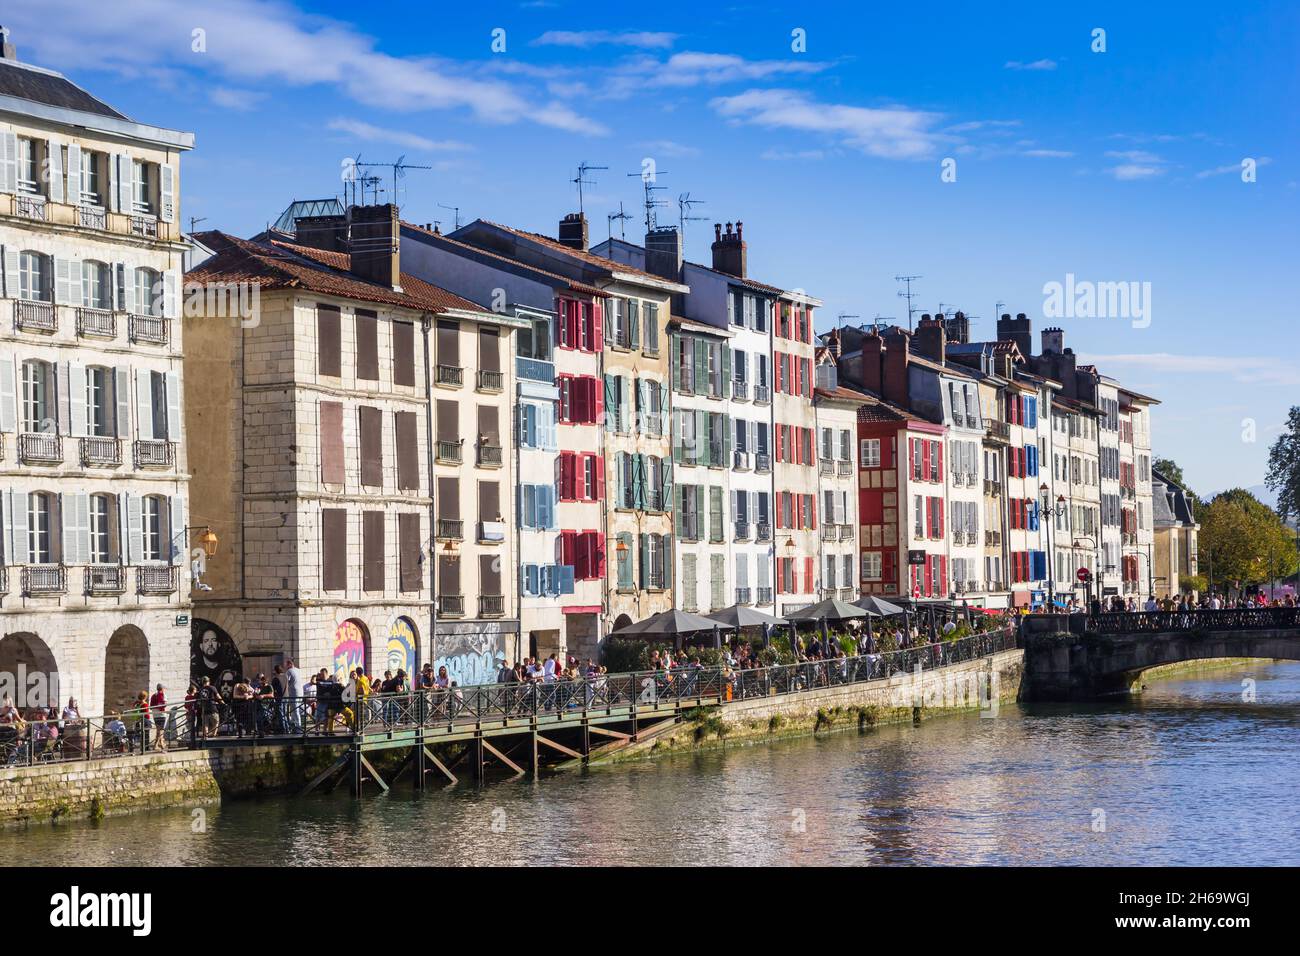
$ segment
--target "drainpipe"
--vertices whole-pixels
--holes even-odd
[[[426,411],[426,469],[429,485],[429,525],[430,533],[426,542],[422,542],[421,546],[429,556],[428,560],[429,570],[428,580],[430,597],[429,662],[433,663],[438,611],[438,600],[435,588],[437,551],[433,543],[436,539],[436,481],[434,475],[434,448],[432,382],[430,366],[430,350],[429,335],[433,320],[432,314],[427,312],[420,316],[422,338]]]

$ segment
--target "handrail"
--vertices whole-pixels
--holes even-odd
[[[1251,608],[1198,609],[1186,611],[1124,612],[1106,612],[1087,616],[1083,628],[1087,632],[1112,634],[1174,632],[1198,630],[1256,630],[1300,627],[1300,607],[1259,607]]]

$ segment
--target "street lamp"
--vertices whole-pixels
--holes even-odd
[[[1040,515],[1048,520],[1047,532],[1048,562],[1048,586],[1049,606],[1054,604],[1054,550],[1052,540],[1052,523],[1056,517],[1066,514],[1068,510],[1064,496],[1058,494],[1055,507],[1049,507],[1049,489],[1045,482],[1040,484],[1039,490],[1041,503]]]

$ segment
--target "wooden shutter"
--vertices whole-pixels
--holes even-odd
[[[381,487],[383,482],[382,427],[382,413],[380,409],[369,406],[360,406],[358,410],[359,414],[359,431],[361,466],[361,482],[362,486]]]
[[[479,350],[479,366],[482,371],[501,372],[500,337],[498,328],[490,326],[479,326],[478,332]]]
[[[477,411],[477,421],[479,437],[487,439],[490,444],[500,444],[499,415],[498,409],[494,406],[487,406],[479,405]]]
[[[414,325],[410,322],[393,321],[392,325],[393,347],[393,384],[401,386],[415,386],[414,362]]]
[[[343,424],[343,409],[341,403],[322,401],[319,406],[319,436],[321,460],[321,481],[326,484],[343,485],[345,481],[345,462]]]
[[[347,582],[347,512],[343,509],[322,509],[322,590],[345,590]]]
[[[479,559],[479,589],[481,595],[502,596],[502,578],[499,559],[495,554],[480,554]]]
[[[478,483],[479,501],[479,516],[481,521],[492,522],[501,520],[501,511],[500,488],[499,483],[495,481],[482,481]]]
[[[357,309],[355,315],[357,378],[368,381],[379,381],[378,345],[378,325],[377,316],[374,311]]]
[[[316,309],[317,313],[318,358],[318,374],[336,377],[341,376],[341,314],[338,306],[318,305]]]
[[[441,595],[461,596],[460,567],[459,557],[445,557],[439,557],[438,570],[438,590]]]
[[[160,165],[160,220],[170,223],[176,220],[175,195],[175,170],[169,165]]]
[[[452,400],[438,399],[437,403],[436,416],[436,437],[439,442],[455,442],[459,440],[459,404]]]
[[[454,367],[460,367],[459,344],[459,325],[456,321],[444,320],[438,320],[436,335],[436,360],[438,365]]]
[[[417,592],[422,590],[421,535],[421,517],[418,512],[398,514],[399,584],[400,590],[404,592]]]
[[[384,511],[365,511],[362,515],[363,545],[362,589],[368,592],[382,592],[385,587],[385,538]]]
[[[457,520],[461,518],[459,491],[459,478],[446,476],[437,478],[437,516],[442,519]]]
[[[397,486],[399,490],[419,490],[418,442],[418,421],[417,414],[413,412],[395,412],[396,451],[397,455]]]

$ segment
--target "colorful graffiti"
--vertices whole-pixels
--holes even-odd
[[[404,669],[409,677],[417,674],[418,660],[418,641],[413,623],[407,618],[399,617],[390,627],[387,644],[385,669],[396,674],[398,669]]]
[[[334,675],[343,681],[347,680],[349,671],[358,667],[366,669],[366,633],[363,625],[356,621],[350,619],[341,623],[336,630],[333,643],[333,651]]]
[[[503,635],[497,634],[465,634],[443,639],[440,648],[433,665],[435,673],[443,666],[447,668],[449,679],[461,686],[494,683],[500,662],[505,660]]]

